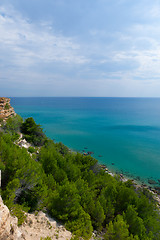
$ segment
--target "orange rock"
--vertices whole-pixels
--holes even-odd
[[[16,115],[15,110],[14,112],[13,106],[12,108],[10,104],[10,100],[9,98],[1,97],[0,100],[0,119],[2,119],[4,121],[8,119],[10,117]]]

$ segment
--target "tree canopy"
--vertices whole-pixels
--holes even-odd
[[[102,231],[106,232],[104,236],[106,240],[124,239],[131,240],[143,240],[160,239],[160,220],[159,211],[153,198],[148,191],[140,188],[135,188],[131,182],[123,183],[117,178],[109,175],[97,165],[97,160],[89,156],[85,156],[79,153],[70,152],[68,148],[61,143],[55,143],[51,140],[47,139],[41,127],[31,118],[27,119],[23,122],[21,118],[11,118],[4,127],[3,125],[0,134],[0,168],[2,171],[2,196],[5,202],[15,215],[17,215],[21,224],[24,219],[23,210],[31,212],[36,210],[45,209],[54,217],[64,223],[67,228],[73,232],[76,236],[80,236],[86,239],[90,238],[93,230]],[[32,148],[36,149],[37,146],[41,146],[39,152],[35,154],[34,151],[29,151],[20,147],[13,143],[13,137],[19,133],[20,129],[27,140],[32,143]]]

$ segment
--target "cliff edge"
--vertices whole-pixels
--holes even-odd
[[[9,117],[13,116],[17,115],[16,114],[13,107],[12,108],[10,104],[10,100],[9,98],[1,97],[0,98],[0,120],[2,121],[6,121]]]

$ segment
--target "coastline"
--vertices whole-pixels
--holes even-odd
[[[125,175],[112,171],[104,165],[100,164],[100,161],[92,156],[94,153],[88,150],[89,148],[85,147],[86,152],[78,153],[78,151],[73,151],[68,147],[62,143],[58,142],[54,143],[44,133],[43,139],[39,138],[40,134],[43,131],[40,125],[37,125],[32,117],[30,117],[23,122],[19,121],[21,128],[16,137],[17,141],[13,142],[13,149],[18,149],[14,144],[18,145],[21,148],[26,148],[27,151],[21,151],[22,154],[26,153],[26,158],[22,157],[21,156],[20,161],[23,159],[24,164],[29,161],[29,165],[26,165],[26,172],[30,169],[36,173],[38,165],[41,171],[37,173],[38,180],[43,170],[44,172],[43,179],[44,183],[48,180],[45,189],[42,185],[42,191],[47,189],[46,194],[53,192],[53,196],[43,203],[42,207],[46,208],[46,205],[51,213],[60,220],[64,217],[64,220],[68,220],[68,228],[76,234],[76,230],[80,236],[86,234],[90,237],[94,229],[100,231],[100,227],[105,234],[105,221],[110,220],[105,213],[106,205],[108,208],[107,201],[103,207],[103,202],[100,202],[99,193],[104,200],[109,195],[113,203],[116,202],[116,206],[112,205],[115,212],[114,216],[113,225],[121,217],[123,222],[126,219],[123,217],[124,211],[123,202],[126,202],[125,211],[126,217],[132,202],[128,201],[127,196],[135,199],[135,214],[138,216],[140,210],[138,207],[142,202],[142,208],[146,208],[144,216],[136,217],[141,219],[146,230],[145,221],[151,217],[150,212],[144,203],[147,201],[149,207],[153,213],[156,208],[157,210],[153,216],[153,220],[158,215],[160,207],[160,196],[152,189],[145,190],[145,186],[141,184],[137,184],[133,179],[129,182]],[[85,232],[86,224],[84,228],[79,226],[74,230],[75,226],[75,222],[72,216],[72,211],[74,212],[74,208],[78,206],[80,211],[83,207],[80,201],[82,195],[85,201],[86,206],[89,206],[88,200],[92,190],[94,193],[91,200],[95,207],[91,213],[91,214],[84,210],[84,214],[86,214],[90,228],[89,232]],[[73,201],[70,202],[71,207],[66,214],[69,214],[66,219],[65,205],[70,199],[70,191],[73,196]],[[34,183],[35,190],[38,191],[36,199],[41,199],[39,195],[39,186],[36,179],[36,184]],[[78,212],[76,212],[76,218],[79,224],[84,220]],[[26,123],[30,123],[28,133],[25,132]],[[98,212],[101,210],[102,214],[97,217],[97,207],[99,207]],[[112,188],[116,190],[116,196],[112,195]],[[61,208],[59,208],[59,202],[61,203],[62,209],[64,208],[64,212],[61,212]],[[39,139],[37,143],[35,138],[37,135]],[[31,204],[30,204],[32,211],[35,207]],[[102,222],[98,223],[101,216],[102,215]],[[95,214],[96,218],[92,218],[92,214]],[[31,139],[27,138],[29,132]],[[76,175],[73,175],[75,168],[76,170]],[[39,152],[40,147],[43,147],[41,152]],[[29,186],[27,191],[31,193]],[[50,205],[50,201],[54,203],[54,205]],[[87,188],[87,194],[86,196],[85,188]],[[95,227],[95,220],[98,225]],[[143,234],[147,237],[147,232]],[[48,153],[50,157],[48,162]],[[52,176],[47,174],[51,172]],[[55,173],[56,168],[59,170]],[[21,185],[25,190],[25,186]],[[73,210],[72,209],[72,203],[74,207]],[[41,144],[38,143],[41,139]],[[28,158],[28,153],[31,158]],[[18,168],[16,173],[19,173]],[[55,185],[60,186],[55,188]],[[126,225],[127,230],[129,225]],[[6,130],[8,126],[6,123]],[[9,150],[13,153],[12,149]],[[66,190],[67,194],[64,194]],[[35,165],[30,163],[35,163]],[[39,207],[34,209],[39,209]]]
[[[154,184],[149,184],[148,182],[149,178],[151,181],[154,179],[146,177],[145,182],[143,179],[133,175],[134,174],[128,174],[130,175],[124,173],[120,170],[118,169],[114,171],[112,168],[111,163],[109,165],[108,163],[106,167],[107,169],[109,174],[113,176],[116,174],[120,175],[124,182],[126,178],[127,179],[133,180],[136,185],[141,186],[150,190],[158,194],[159,194],[160,190],[156,189],[156,188],[160,188],[160,185],[155,186]],[[29,116],[32,116],[32,111],[37,109],[31,109],[33,110],[27,114],[29,115],[26,114],[26,110],[25,110],[23,101],[25,102],[23,97],[23,99],[22,103],[24,109],[22,110],[21,108],[17,109],[19,114],[22,116],[23,116],[23,110],[25,118]],[[37,103],[39,107],[38,106],[38,110],[37,114],[38,114],[40,108],[39,104],[39,101],[41,102],[42,106],[40,107],[47,106],[48,103],[44,97],[43,99],[39,98],[39,100],[35,97],[34,102],[35,104],[35,100],[38,100]],[[88,149],[84,149],[85,152],[92,151],[94,148],[94,144],[93,147],[89,146],[86,145],[86,141],[83,146],[87,146],[87,148]],[[53,107],[57,102],[55,98],[54,99],[50,98],[49,101],[50,99],[49,105],[50,103]],[[58,100],[59,105],[58,106],[58,110],[60,107],[60,112],[62,115],[61,110],[62,106],[63,108],[63,101],[59,102]],[[44,123],[44,119],[42,119],[38,121],[41,124],[45,126]],[[99,160],[96,155],[95,159],[97,159],[99,164],[101,165],[102,162],[100,158]],[[79,103],[79,101],[80,100],[76,99],[77,102],[76,104],[74,103],[74,106],[77,106],[77,103]],[[32,99],[33,98],[29,99],[29,103],[32,104]],[[99,152],[98,154],[102,154],[105,158],[106,156],[102,153],[104,152]],[[49,134],[50,129],[51,128],[46,129],[46,130]],[[16,100],[14,97],[14,107],[15,109],[15,104]],[[70,102],[70,99],[67,99],[68,103],[72,103],[74,102]],[[36,119],[35,116],[36,111],[34,111],[34,119]],[[81,152],[81,154],[83,150],[79,151],[77,149],[76,152]],[[71,149],[66,143],[64,143],[67,147]],[[88,109],[89,105],[87,107],[87,109],[85,105],[85,109],[89,110]],[[68,135],[66,133],[65,138],[65,140]],[[53,120],[51,119],[53,118],[49,118],[49,121]],[[76,134],[80,133],[77,130]],[[66,109],[68,113],[68,106]],[[37,117],[39,120],[39,115],[37,115]],[[80,102],[83,100],[84,102],[84,99],[81,99]],[[89,104],[91,104],[90,100],[88,104]],[[75,115],[75,116],[77,120],[77,115]],[[82,149],[82,146],[78,147]],[[62,137],[62,142],[64,142],[63,139]],[[98,101],[101,101],[101,99],[99,100],[98,98]],[[70,112],[70,107],[69,109],[69,114]],[[99,157],[103,157],[100,155],[99,155]],[[117,165],[115,161],[115,166]],[[28,98],[25,100],[28,101]],[[16,102],[19,104],[19,101]],[[50,135],[49,138],[52,138]],[[60,117],[60,119],[58,118],[60,121],[61,119]],[[74,134],[74,132],[70,134]],[[91,154],[93,157],[95,156]],[[20,105],[18,106],[21,106],[21,102]],[[13,99],[13,98],[11,99],[12,101]],[[40,101],[40,100],[44,100],[42,101]],[[108,103],[108,102],[109,101],[105,102]],[[36,103],[35,106],[37,106]],[[83,105],[80,108],[81,111],[81,108]],[[51,110],[50,107],[49,110]],[[45,129],[45,127],[42,128]],[[115,129],[118,130],[118,128]],[[86,129],[87,131],[89,130],[87,129]],[[59,142],[59,141],[60,140],[56,141]],[[58,115],[57,111],[56,112]],[[129,129],[129,124],[128,127]]]
[[[120,181],[124,182],[128,182],[126,181],[131,180],[133,184],[136,189],[140,188],[143,189],[147,189],[151,194],[152,192],[155,201],[157,201],[158,205],[159,209],[160,207],[160,187],[158,192],[156,189],[156,187],[155,189],[153,184],[151,187],[151,184],[145,184],[139,180],[135,179],[136,178],[131,178],[123,174],[119,173],[119,174],[115,172],[111,171],[107,168],[105,164],[99,164],[99,165],[105,172],[113,177],[117,176],[115,175],[119,176],[120,180]]]
[[[113,169],[111,170],[106,164],[100,163],[100,161],[99,160],[95,158],[96,159],[98,164],[101,169],[105,171],[105,172],[113,177],[119,176],[120,181],[125,182],[129,181],[128,180],[132,181],[133,184],[136,189],[140,188],[142,189],[146,189],[151,193],[153,194],[154,199],[157,203],[160,210],[160,187],[158,187],[159,191],[155,188],[158,188],[154,185],[155,183],[154,179],[153,182],[154,183],[149,183],[146,181],[141,181],[141,178],[138,176],[128,176],[128,175],[121,172],[117,170],[114,171]],[[88,147],[84,147],[84,149],[80,151],[76,150],[74,150],[71,148],[65,145],[71,153],[75,153],[75,154],[79,152],[80,153],[85,156],[89,156],[89,155],[94,158],[94,152],[88,151]],[[152,182],[152,179],[150,179],[151,180]],[[149,182],[149,179],[148,180]]]
[[[155,192],[155,193],[160,194],[160,180],[159,178],[157,183],[152,177],[150,178],[143,179],[139,176],[134,176],[134,175],[129,173],[129,171],[127,175],[126,173],[121,170],[121,171],[118,169],[113,170],[113,167],[112,169],[105,164],[95,157],[94,156],[94,152],[88,150],[88,147],[84,147],[84,149],[80,151],[81,155],[82,154],[85,156],[89,155],[96,159],[97,160],[99,165],[105,172],[114,177],[114,176],[118,175],[120,178],[122,182],[127,182],[125,181],[129,180],[133,181],[135,185],[143,187]],[[77,151],[75,149],[75,152],[80,152],[79,151]],[[114,164],[115,163],[112,163],[112,167]],[[102,157],[100,154],[99,157]],[[70,148],[69,149],[72,151]]]
[[[89,148],[87,151],[94,151],[96,154],[92,155],[102,163],[106,164],[108,168],[114,171],[118,170],[120,172],[128,176],[127,172],[129,173],[129,177],[133,175],[133,178],[140,176],[142,182],[146,183],[149,179],[153,179],[158,182],[159,177],[160,165],[159,159],[160,153],[159,144],[160,146],[160,138],[154,136],[159,136],[160,125],[158,120],[160,116],[157,116],[155,121],[154,110],[157,105],[154,101],[150,103],[149,100],[140,101],[140,100],[131,99],[128,101],[116,99],[104,99],[64,98],[12,98],[11,100],[16,112],[24,118],[33,117],[37,123],[41,124],[47,136],[52,139],[54,138],[58,142],[63,142],[66,146],[80,152],[85,146]],[[148,110],[147,111],[149,102],[150,119],[147,118]],[[144,110],[143,115],[139,110],[140,106]],[[130,113],[129,117],[126,118],[126,114]],[[111,166],[113,161],[115,166]]]
[[[157,188],[154,184],[155,184],[155,181],[151,179],[148,179],[148,182],[141,181],[140,177],[138,176],[134,177],[133,175],[132,177],[118,171],[119,170],[114,171],[112,170],[105,164],[100,163],[100,161],[99,160],[95,158],[96,159],[98,164],[101,169],[105,171],[105,172],[113,177],[119,176],[120,181],[125,182],[129,181],[128,180],[132,181],[133,184],[136,189],[140,188],[142,189],[146,189],[152,194],[154,199],[157,203],[160,210],[160,188],[159,186],[157,191],[156,187]],[[76,154],[78,152],[84,155],[84,156],[88,156],[89,155],[94,158],[94,152],[88,151],[88,148],[86,147],[84,147],[85,150],[80,151],[74,150],[68,147],[68,146],[66,147],[70,150],[69,151]],[[153,181],[154,182],[149,183],[149,181]]]

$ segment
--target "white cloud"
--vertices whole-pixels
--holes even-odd
[[[131,72],[132,78],[137,77],[142,78],[148,80],[148,78],[155,78],[160,79],[160,44],[159,40],[160,34],[160,28],[158,24],[157,26],[150,24],[136,24],[131,27],[126,33],[120,34],[120,38],[119,38],[122,42],[125,41],[129,42],[129,46],[126,50],[120,51],[122,50],[116,51],[113,55],[113,61],[115,61],[119,62],[123,61],[127,63],[128,61],[135,62],[137,63],[137,67]],[[127,66],[126,68],[126,73],[127,71]]]
[[[157,18],[159,18],[160,14],[160,6],[159,3],[157,7],[157,5],[152,7],[150,11],[150,16],[151,16],[155,18],[159,17]]]
[[[22,17],[21,15],[11,7],[0,7],[0,51],[3,52],[3,57],[1,54],[0,58],[9,62],[14,65],[27,67],[36,64],[40,62],[59,62],[77,64],[82,64],[87,62],[88,60],[83,56],[79,53],[80,47],[73,39],[65,37],[52,31],[51,24],[46,22],[42,22],[38,25],[35,25]],[[8,60],[8,54],[11,57]]]
[[[160,24],[154,24],[150,23],[133,24],[122,32],[115,32],[110,34],[110,39],[112,36],[112,41],[108,42],[107,43],[107,39],[110,33],[106,33],[106,39],[105,44],[101,42],[101,51],[99,47],[96,52],[101,55],[101,59],[98,61],[102,64],[106,64],[107,69],[107,64],[111,65],[111,69],[114,69],[102,73],[104,77],[108,75],[107,79],[116,79],[120,78],[122,81],[126,79],[131,80],[131,79],[143,80],[143,82],[154,79],[153,81],[160,81],[160,40]],[[102,31],[95,30],[90,32],[92,35],[104,37],[105,35]]]
[[[50,91],[57,89],[57,91],[61,96],[61,87],[65,96],[65,91],[73,92],[80,91],[80,95],[94,90],[92,95],[97,95],[96,91],[104,95],[110,85],[109,93],[114,87],[118,89],[114,92],[118,93],[120,85],[122,89],[128,84],[128,88],[136,86],[142,85],[151,81],[158,84],[160,73],[160,25],[158,19],[160,19],[158,15],[160,10],[155,3],[152,7],[145,6],[143,10],[138,4],[137,12],[136,21],[129,19],[129,24],[118,28],[112,28],[112,19],[109,20],[110,28],[102,27],[98,21],[90,26],[86,24],[87,34],[83,36],[80,31],[78,37],[65,37],[62,33],[55,31],[53,22],[44,21],[34,22],[25,18],[11,6],[0,6],[0,80],[1,86],[5,86],[9,83],[25,84],[29,88],[31,86],[36,89],[35,85],[39,83],[42,93],[44,87]],[[150,12],[149,21],[142,21],[138,16],[142,15],[143,20]]]

